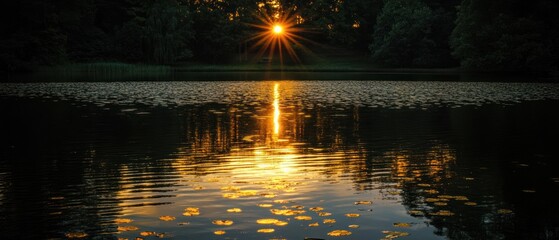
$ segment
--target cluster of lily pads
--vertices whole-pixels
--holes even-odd
[[[307,213],[313,213],[318,217],[327,217],[333,215],[322,207],[318,206],[308,208],[302,205],[282,206],[279,208],[272,208],[273,204],[259,204],[259,207],[269,208],[270,214],[277,216],[292,216],[295,221],[308,221],[311,223],[305,224],[309,227],[317,227],[322,224],[332,226],[336,223],[336,219],[330,218],[325,218],[320,221],[312,221],[316,218]],[[256,220],[256,225],[265,225],[265,227],[256,230],[257,234],[275,233],[277,227],[282,227],[289,224],[289,220],[286,221],[275,218],[261,218]],[[117,218],[113,222],[118,225],[117,232],[124,232],[139,231],[138,227],[130,225],[134,220],[126,218]],[[348,236],[352,234],[348,229],[356,229],[361,226],[352,223],[347,229],[336,229],[328,232],[327,235],[333,237]],[[186,207],[182,215],[188,217],[195,217],[201,215],[201,210],[197,207]],[[151,236],[162,238],[167,234],[150,231],[142,231],[136,239],[140,239]],[[230,226],[236,223],[230,219],[214,219],[211,223],[217,226]],[[86,238],[88,234],[81,232],[70,232],[66,234],[66,238]],[[407,236],[408,233],[395,232],[385,233],[387,239],[391,239],[397,236]],[[165,215],[159,217],[159,220],[168,222],[177,220],[177,217]],[[230,208],[225,211],[233,214],[243,212],[242,208]],[[274,204],[290,204],[294,202],[287,200],[273,200]],[[371,205],[373,201],[356,201],[353,205]],[[357,218],[361,215],[357,213],[347,213],[344,217],[351,218]],[[223,230],[215,230],[212,234],[219,235],[225,235],[228,231]],[[400,223],[395,223],[395,227],[407,227]],[[186,225],[189,223],[181,222],[177,225]],[[127,238],[119,238],[119,240],[123,240]]]

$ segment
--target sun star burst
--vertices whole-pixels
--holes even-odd
[[[280,63],[284,63],[284,53],[286,52],[293,61],[300,63],[300,59],[294,47],[301,49],[306,49],[301,43],[301,41],[307,40],[299,35],[304,30],[297,27],[295,14],[294,15],[289,12],[282,14],[275,14],[273,17],[267,14],[262,12],[260,17],[258,17],[262,24],[249,24],[257,28],[260,30],[246,41],[255,41],[252,47],[258,49],[256,57],[260,60],[266,53],[269,59],[273,58],[275,54],[279,54]]]

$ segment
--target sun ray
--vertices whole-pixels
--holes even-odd
[[[270,61],[276,56],[278,57],[280,66],[283,66],[284,60],[284,55],[290,58],[296,63],[301,63],[301,59],[298,55],[298,50],[294,49],[294,46],[307,52],[311,52],[301,43],[305,41],[313,42],[299,35],[306,30],[297,26],[297,15],[293,13],[292,9],[284,9],[280,6],[274,7],[276,11],[272,14],[268,14],[265,9],[260,9],[259,13],[256,17],[262,24],[247,24],[259,30],[257,33],[250,37],[245,41],[255,41],[251,48],[252,49],[257,49],[256,54],[256,59],[260,60],[263,56],[267,56]]]

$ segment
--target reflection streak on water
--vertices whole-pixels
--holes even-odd
[[[273,118],[274,130],[274,136],[277,138],[279,134],[280,128],[279,118],[280,116],[279,97],[279,83],[275,83],[274,86],[274,98],[273,102],[274,112]]]

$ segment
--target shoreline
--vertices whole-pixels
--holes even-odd
[[[501,82],[544,82],[559,83],[559,74],[555,73],[530,72],[522,71],[472,71],[456,67],[448,68],[395,68],[377,67],[364,62],[343,64],[339,63],[277,66],[277,64],[225,64],[221,65],[203,64],[158,65],[134,64],[115,62],[97,62],[93,63],[81,63],[41,67],[32,72],[18,73],[0,73],[0,82],[77,81],[210,81],[231,80],[237,81],[248,80],[368,80],[391,81],[441,81],[458,82],[462,81],[471,82],[481,81],[486,82],[490,81]]]

